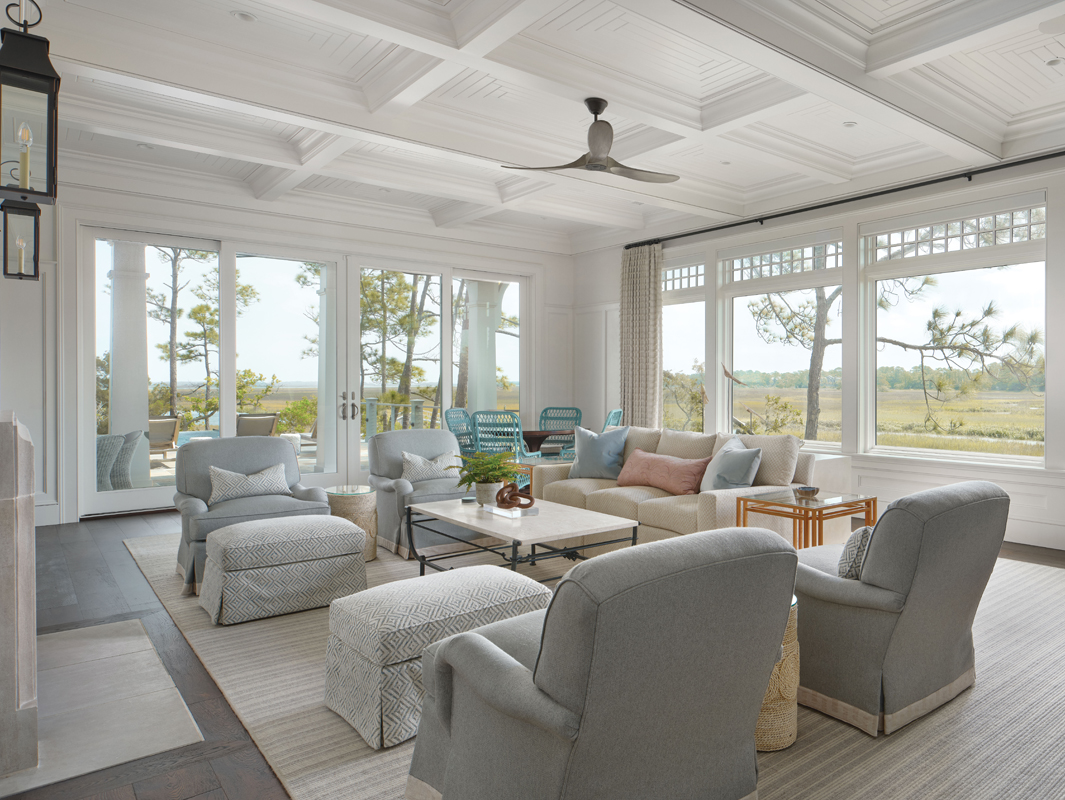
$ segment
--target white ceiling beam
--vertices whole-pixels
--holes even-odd
[[[462,71],[463,67],[417,51],[407,50],[378,75],[362,85],[370,110],[375,112],[380,110],[399,111],[410,107],[439,88]]]
[[[475,56],[485,56],[560,6],[559,0],[470,0],[452,16],[456,42],[459,50]]]
[[[430,213],[437,228],[451,228],[463,226],[471,222],[488,216],[501,210],[498,206],[479,205],[460,201],[455,201],[433,209]]]
[[[320,131],[305,130],[303,135],[294,143],[301,156],[301,162],[299,168],[288,170],[268,167],[260,168],[252,178],[251,184],[257,200],[274,201],[298,186],[340,156],[354,145],[354,139]]]
[[[1060,0],[971,0],[966,3],[921,16],[918,20],[874,38],[868,48],[866,59],[866,74],[876,78],[884,78],[949,55],[974,49],[1036,30],[1042,23],[1065,14],[1065,3]]]
[[[867,75],[863,69],[817,42],[735,0],[613,0],[616,4],[698,40],[712,43],[715,49],[862,116],[927,145],[967,165],[994,163],[1001,159],[1001,141],[946,112],[927,99],[913,95],[903,88]]]

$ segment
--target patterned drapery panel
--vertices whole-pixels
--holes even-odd
[[[620,355],[621,405],[624,410],[623,424],[658,428],[661,424],[661,403],[662,389],[661,346],[662,301],[661,292],[662,244],[655,244],[625,250],[623,254],[620,315]]]

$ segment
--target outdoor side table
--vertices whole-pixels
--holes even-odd
[[[873,496],[828,493],[811,498],[798,497],[790,490],[759,495],[743,496],[737,498],[736,520],[739,527],[748,527],[748,514],[756,513],[791,519],[793,523],[793,547],[798,548],[822,545],[824,521],[864,514],[866,526],[875,525],[877,517],[877,498]]]
[[[377,524],[376,491],[368,485],[346,485],[325,488],[331,514],[351,521],[366,532],[364,552],[364,561],[369,562],[377,558]]]

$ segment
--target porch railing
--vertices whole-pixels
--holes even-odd
[[[365,398],[363,402],[366,415],[364,439],[368,439],[381,430],[409,429],[442,428],[442,414],[439,406],[427,405],[425,400],[412,400],[406,403],[382,403],[376,398]],[[386,411],[383,424],[379,424],[380,411]],[[404,413],[402,409],[409,409],[409,413]],[[436,412],[434,424],[433,415],[434,410]]]

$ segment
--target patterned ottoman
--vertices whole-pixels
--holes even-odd
[[[363,554],[365,533],[350,521],[330,516],[295,516],[236,523],[208,534],[206,545],[207,557],[199,600],[215,624],[230,624],[326,606],[335,598],[363,591],[367,587]]]
[[[325,704],[351,724],[374,750],[401,743],[417,734],[424,692],[421,675],[422,650],[432,642],[494,622],[546,608],[553,594],[547,587],[525,576],[497,566],[472,566],[394,582],[334,601],[330,609]]]

